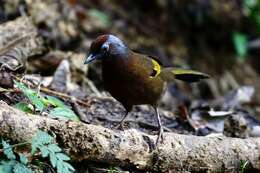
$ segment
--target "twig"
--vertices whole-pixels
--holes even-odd
[[[89,79],[85,78],[83,78],[83,82],[85,82],[89,87],[98,97],[102,97],[102,95],[96,87]]]
[[[1,153],[5,150],[16,147],[26,145],[31,143],[29,141],[25,141],[27,142],[24,142],[12,145],[6,148],[0,149],[0,153]]]

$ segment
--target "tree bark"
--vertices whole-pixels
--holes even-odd
[[[162,171],[162,172],[167,170],[205,172],[203,171],[214,172],[234,172],[239,171],[240,161],[249,161],[250,168],[260,170],[260,138],[254,138],[243,139],[233,138],[229,138],[221,136],[217,137],[202,137],[186,135],[182,135],[173,133],[166,133],[164,142],[155,148],[155,142],[156,136],[148,135],[133,129],[122,131],[115,131],[99,126],[77,122],[61,120],[57,120],[46,117],[26,114],[9,106],[0,100],[0,136],[7,137],[17,142],[23,142],[31,139],[38,129],[43,130],[55,135],[56,142],[61,146],[74,162],[79,162],[84,160],[95,161],[112,164],[117,164],[124,167],[130,167],[143,170]]]

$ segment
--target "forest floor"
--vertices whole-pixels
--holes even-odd
[[[157,134],[157,126],[155,114],[151,107],[144,105],[136,106],[124,123],[121,129],[113,130],[124,114],[124,108],[103,89],[99,62],[92,65],[82,65],[88,52],[91,41],[97,36],[104,33],[111,33],[125,40],[133,50],[159,57],[165,66],[175,66],[194,69],[210,74],[212,78],[196,84],[188,84],[177,81],[169,85],[160,102],[160,110],[164,132],[187,135],[187,140],[199,140],[198,148],[206,142],[210,149],[220,141],[207,142],[202,138],[191,138],[194,136],[207,136],[234,137],[242,139],[249,139],[248,143],[252,142],[250,137],[257,139],[260,135],[260,96],[258,92],[260,88],[258,61],[258,50],[254,49],[242,60],[238,58],[232,46],[232,32],[244,27],[246,22],[239,6],[233,1],[218,4],[212,1],[200,3],[196,1],[182,3],[178,1],[152,1],[149,7],[142,1],[136,4],[128,2],[120,4],[113,1],[79,1],[69,0],[63,1],[41,0],[9,1],[0,1],[0,99],[9,105],[31,114],[36,114],[45,117],[52,113],[54,119],[65,118],[52,112],[58,105],[44,106],[35,102],[25,92],[32,92],[37,93],[37,97],[47,99],[52,96],[62,101],[70,111],[65,113],[68,119],[79,120],[84,124],[100,126],[102,127],[95,129],[104,135],[103,127],[110,130],[108,134],[128,138],[128,129],[134,135],[133,139],[137,139],[139,134],[131,130],[135,129],[142,134],[146,134],[151,136]],[[91,172],[126,171],[132,170],[143,172],[134,166],[138,163],[127,165],[127,161],[118,156],[118,160],[111,162],[104,160],[105,165],[100,167],[100,158],[93,156],[93,160],[89,157],[82,157],[84,162],[77,163],[73,158],[78,173],[87,170]],[[260,167],[258,162],[253,160],[256,156],[249,155],[245,157],[250,161],[250,167],[256,169]],[[159,165],[151,170],[173,168],[162,162],[163,168]],[[238,144],[242,141],[231,140],[227,142],[223,139],[224,143]],[[150,166],[148,161],[143,158],[144,165],[143,170]],[[5,130],[0,130],[0,136],[7,137]],[[19,138],[9,139],[14,142],[21,142]],[[194,163],[190,169],[198,171]],[[55,122],[50,121],[54,128],[58,127]],[[31,122],[37,123],[39,122],[30,118]],[[169,145],[173,142],[169,136]],[[224,165],[224,171],[230,164]],[[186,142],[183,146],[191,147]],[[182,139],[182,135],[175,137]],[[10,109],[2,104],[3,108]],[[92,133],[91,128],[87,132]],[[237,150],[245,152],[241,148]],[[130,163],[134,157],[130,157]],[[154,162],[159,164],[161,160]],[[46,124],[50,123],[46,119]],[[63,124],[65,128],[68,124]],[[85,148],[80,148],[78,152]],[[66,151],[72,155],[71,151]]]

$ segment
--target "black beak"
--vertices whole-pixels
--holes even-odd
[[[95,60],[96,58],[96,56],[92,54],[89,54],[84,63],[84,64],[88,64]]]

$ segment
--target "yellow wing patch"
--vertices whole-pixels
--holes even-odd
[[[151,59],[153,66],[153,71],[150,77],[152,78],[156,77],[160,74],[161,70],[161,67],[159,63],[153,59]]]

